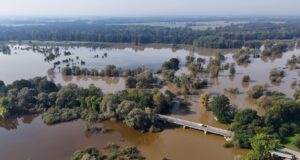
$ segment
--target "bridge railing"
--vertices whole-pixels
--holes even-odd
[[[220,135],[226,137],[233,137],[234,135],[234,133],[230,131],[214,127],[206,125],[199,123],[189,121],[180,119],[178,118],[168,116],[157,114],[157,117],[162,120],[167,121],[167,122],[179,125],[186,127],[192,128],[193,129],[200,130],[206,133],[206,132],[215,134]]]

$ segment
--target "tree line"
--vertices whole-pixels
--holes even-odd
[[[182,28],[176,28],[140,25],[111,25],[89,24],[75,22],[71,23],[67,23],[49,24],[41,26],[26,26],[12,27],[0,26],[0,41],[18,40],[16,41],[25,40],[56,41],[76,41],[99,42],[129,43],[140,44],[155,43],[178,44],[193,44],[199,47],[216,48],[239,48],[245,45],[249,46],[253,46],[257,44],[257,40],[283,40],[296,38],[300,38],[300,24],[293,21],[289,21],[285,23],[250,22],[252,23],[231,25],[224,27],[219,27],[215,29],[201,30],[194,30],[188,27]]]

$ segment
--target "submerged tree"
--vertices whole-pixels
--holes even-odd
[[[171,58],[170,60],[163,63],[162,65],[162,69],[165,70],[178,70],[179,68],[179,64],[180,62],[178,58]]]
[[[242,82],[244,83],[248,83],[250,80],[250,76],[249,75],[245,75],[244,77],[243,75]]]
[[[221,62],[223,58],[220,54],[220,56],[216,56],[215,58],[210,58],[209,62],[207,67],[209,72],[210,72],[212,78],[217,78],[219,74],[220,70],[220,68]]]
[[[229,71],[231,76],[235,74],[236,73],[235,64],[233,63],[231,63]]]
[[[201,94],[200,99],[200,104],[206,108],[208,110],[210,110],[209,106],[210,94],[208,92],[204,92],[206,93]]]
[[[104,159],[103,155],[95,148],[89,147],[86,148],[75,152],[74,152],[70,159],[73,160],[100,160]]]

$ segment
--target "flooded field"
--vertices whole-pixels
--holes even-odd
[[[229,88],[238,88],[241,93],[236,95],[226,94],[230,99],[232,103],[237,105],[240,108],[250,108],[258,110],[260,113],[263,112],[262,108],[258,108],[254,100],[248,98],[246,92],[254,85],[258,84],[263,85],[267,85],[270,90],[275,91],[281,92],[285,94],[289,97],[292,97],[295,91],[291,86],[293,81],[299,81],[299,74],[297,70],[289,70],[286,66],[288,58],[289,59],[294,55],[300,55],[300,50],[297,49],[283,53],[281,57],[275,57],[261,58],[253,59],[251,63],[246,65],[235,65],[236,72],[235,76],[231,77],[228,71],[222,72],[217,79],[210,79],[212,86],[205,90],[212,93],[224,93],[224,89]],[[281,69],[285,71],[285,76],[280,83],[271,83],[269,77],[270,71],[275,68]],[[250,75],[251,79],[250,83],[242,83],[242,78],[246,75]],[[233,58],[232,59],[232,54],[227,54],[226,58],[228,62],[235,62]]]
[[[102,125],[113,130],[107,134],[87,135],[84,130],[84,122],[80,120],[51,126],[48,126],[43,123],[40,116],[26,116],[19,119],[8,121],[0,121],[0,155],[7,159],[28,159],[32,160],[45,159],[68,159],[75,150],[88,146],[94,146],[101,149],[109,142],[113,142],[125,146],[130,145],[137,146],[141,151],[144,156],[150,159],[159,159],[166,157],[174,160],[187,159],[217,159],[232,160],[246,154],[247,150],[236,149],[236,148],[227,149],[223,147],[225,142],[224,138],[212,135],[206,135],[200,132],[187,129],[167,129],[159,133],[147,133],[143,134],[133,130],[122,124],[111,122],[106,122],[96,125]],[[232,102],[240,108],[253,108],[263,114],[263,109],[257,107],[257,104],[252,100],[247,98],[246,93],[254,84],[268,84],[270,90],[279,91],[291,97],[295,91],[291,87],[292,81],[298,81],[298,72],[284,68],[288,59],[293,55],[300,55],[300,50],[294,49],[284,53],[280,57],[259,58],[253,59],[251,63],[246,66],[242,66],[236,65],[236,73],[234,77],[229,76],[228,71],[221,72],[218,79],[212,79],[207,75],[202,75],[201,77],[208,80],[211,84],[205,91],[215,94],[223,94],[225,88],[239,88],[240,94],[234,95],[227,94]],[[62,60],[67,58],[78,59],[73,62],[79,64],[81,59],[86,64],[81,67],[100,69],[112,64],[118,67],[129,68],[143,67],[150,68],[155,70],[160,68],[161,64],[171,58],[179,58],[181,62],[180,69],[176,75],[188,72],[185,66],[185,57],[189,55],[209,59],[216,50],[209,50],[185,47],[177,49],[159,46],[138,47],[130,46],[120,46],[105,48],[93,48],[80,46],[78,47],[60,47],[60,52],[70,51],[71,55],[66,56],[62,55],[55,60]],[[88,87],[91,83],[102,89],[104,93],[111,93],[125,89],[125,79],[123,78],[76,76],[62,76],[58,68],[53,72],[48,72],[55,61],[49,62],[44,61],[45,56],[42,53],[34,52],[30,49],[23,49],[27,46],[15,46],[11,48],[11,54],[7,55],[0,53],[0,79],[9,84],[15,80],[23,78],[25,79],[32,78],[36,76],[45,76],[57,83],[64,85],[74,83],[82,87]],[[228,126],[218,123],[210,112],[206,112],[205,108],[201,107],[198,101],[200,96],[189,96],[186,97],[191,104],[187,109],[173,109],[172,116],[196,122],[199,122],[217,127],[226,129]],[[286,75],[280,84],[272,84],[269,79],[269,72],[274,68],[280,68],[285,70]],[[225,62],[236,63],[232,57],[234,51],[222,50],[226,58]],[[250,84],[242,84],[242,77],[245,75],[250,75],[251,79]],[[107,53],[107,57],[101,57]],[[95,58],[98,54],[100,58]],[[20,154],[13,154],[16,152]]]

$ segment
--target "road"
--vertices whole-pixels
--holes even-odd
[[[157,114],[158,118],[164,121],[178,125],[185,127],[191,128],[197,130],[203,131],[205,133],[210,133],[218,135],[223,136],[226,138],[232,138],[234,135],[234,133],[228,130],[222,129],[207,125],[199,123],[192,122],[190,121],[184,120],[177,118],[174,117]]]

